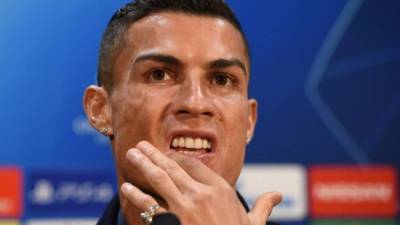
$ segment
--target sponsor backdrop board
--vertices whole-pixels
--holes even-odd
[[[97,219],[96,218],[84,219],[74,219],[58,218],[56,219],[39,219],[29,220],[24,224],[27,225],[95,225],[97,221]]]
[[[316,201],[308,202],[310,192],[303,193],[303,177],[305,172],[307,187],[310,181],[307,167],[315,165],[345,165],[350,166],[369,165],[390,166],[398,170],[400,166],[400,28],[400,1],[394,0],[278,1],[228,0],[241,21],[249,39],[252,56],[252,71],[249,95],[259,100],[259,118],[255,135],[248,147],[246,162],[250,164],[285,164],[272,169],[266,166],[265,175],[257,169],[250,169],[249,178],[243,177],[245,183],[238,184],[249,196],[249,201],[254,198],[257,184],[271,188],[282,188],[289,196],[273,216],[292,225],[306,213],[304,223],[323,212],[310,208]],[[99,41],[104,28],[111,15],[126,0],[46,1],[23,1],[2,0],[0,4],[0,95],[2,122],[0,132],[0,165],[18,167],[23,175],[21,180],[0,183],[0,217],[28,220],[32,217],[52,217],[63,218],[74,217],[93,218],[101,214],[103,202],[93,200],[105,195],[102,191],[95,191],[103,181],[115,180],[113,175],[101,176],[92,171],[113,171],[112,154],[106,140],[89,126],[84,116],[81,104],[83,90],[86,86],[95,82]],[[399,208],[394,210],[392,202],[382,208],[390,208],[390,213],[380,214],[390,221],[394,214],[399,218]],[[7,191],[7,185],[20,185],[22,181],[23,188],[18,195]],[[281,171],[286,180],[276,178]],[[85,202],[82,196],[89,196],[90,201]],[[251,178],[253,173],[261,177],[257,179]],[[44,203],[51,200],[52,208]],[[273,180],[271,184],[267,184],[264,180]],[[338,215],[328,214],[336,219]],[[378,216],[371,212],[370,217]]]
[[[376,219],[374,220],[325,220],[315,221],[310,224],[312,225],[397,225],[394,221],[386,220],[382,220]]]
[[[0,182],[1,180],[0,189],[0,218],[3,217],[17,218],[22,215],[23,197],[23,181],[22,174],[20,169],[15,167],[0,167]]]
[[[51,215],[51,217],[74,216],[97,216],[99,211],[103,210],[105,205],[111,200],[115,192],[115,182],[114,177],[111,171],[94,171],[83,170],[67,171],[33,170],[26,173],[27,182],[26,185],[26,208],[30,216],[37,217],[45,217]]]
[[[294,164],[255,164],[251,165],[247,165],[243,170],[237,185],[238,189],[243,195],[250,206],[252,205],[258,196],[267,191],[274,191],[279,190],[284,195],[283,202],[275,208],[271,216],[272,219],[277,220],[286,220],[291,221],[302,220],[306,218],[308,214],[308,206],[306,197],[307,195],[307,185],[306,170],[303,166]]]
[[[310,169],[309,177],[310,199],[310,214],[315,217],[395,217],[398,207],[398,190],[396,170],[391,167],[382,167],[376,166],[372,167],[336,166],[315,166]]]
[[[1,220],[0,218],[0,225],[19,225],[21,224],[17,221],[13,220]]]

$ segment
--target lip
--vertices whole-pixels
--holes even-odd
[[[209,152],[201,154],[194,156],[197,158],[204,163],[205,163],[211,159],[215,153],[218,145],[217,138],[217,137],[214,132],[203,130],[173,130],[168,136],[167,140],[169,144],[170,145],[174,137],[182,137],[180,136],[186,137],[190,137],[194,138],[198,137],[202,138],[207,139],[212,143],[211,149]],[[174,149],[170,148],[171,151],[175,151]]]

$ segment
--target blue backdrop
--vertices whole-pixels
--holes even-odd
[[[249,39],[252,56],[251,95],[259,100],[259,117],[256,134],[248,149],[247,162],[294,162],[306,165],[326,163],[366,164],[389,164],[399,167],[400,160],[400,1],[394,0],[375,1],[371,0],[299,1],[295,0],[275,1],[251,1],[229,0],[230,4],[239,18]],[[113,169],[112,156],[107,142],[87,125],[81,104],[82,94],[86,86],[95,82],[99,44],[102,33],[108,20],[115,10],[127,1],[123,0],[52,1],[48,0],[1,0],[0,5],[0,116],[1,120],[0,139],[0,165],[20,165],[28,170],[36,168],[70,168]]]

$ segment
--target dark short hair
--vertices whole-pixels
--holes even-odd
[[[154,13],[169,11],[173,12],[204,16],[217,17],[228,20],[241,34],[244,42],[248,57],[249,57],[249,50],[246,38],[239,22],[232,11],[223,0],[135,0],[137,1],[128,3],[117,11],[111,18],[103,35],[100,48],[97,78],[97,82],[99,86],[104,86],[107,91],[111,94],[113,87],[113,66],[117,57],[124,46],[124,36],[130,26],[131,25],[142,18]]]

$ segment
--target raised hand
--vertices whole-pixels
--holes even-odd
[[[168,211],[177,215],[183,225],[219,225],[223,224],[236,225],[265,225],[272,210],[282,199],[281,194],[277,192],[271,192],[261,195],[256,201],[251,211],[247,213],[237,197],[236,192],[225,180],[197,159],[178,153],[172,151],[164,154],[157,149],[148,142],[142,141],[136,147],[128,151],[127,157],[134,167],[138,169],[155,191],[167,203],[166,207],[162,207],[156,212],[160,213]],[[147,210],[150,206],[159,204],[154,197],[141,191],[141,190],[129,183],[124,183],[121,188],[123,194],[134,206],[143,211]]]

